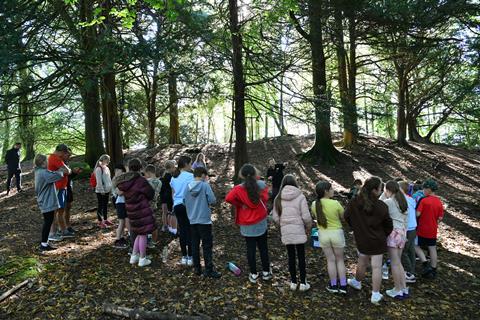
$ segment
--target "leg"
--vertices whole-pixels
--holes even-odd
[[[190,232],[189,233],[189,229],[187,233],[187,228],[189,228],[188,218],[186,212],[185,206],[181,205],[178,205],[174,207],[174,211],[178,221],[179,225],[179,230],[180,244],[182,256],[185,257],[189,255],[189,253],[187,250],[188,241],[187,240],[187,236]]]
[[[15,173],[10,171],[8,171],[7,184],[6,186],[7,190],[7,194],[8,194],[11,188],[11,185],[12,179]]]
[[[164,229],[163,228],[168,225],[167,215],[168,213],[167,205],[166,203],[162,203],[161,205],[162,213],[162,231],[164,231]]]
[[[346,286],[347,282],[346,281],[346,270],[344,262],[344,248],[333,248],[333,252],[335,256],[337,274],[340,281],[340,286]]]
[[[97,218],[99,222],[102,222],[102,194],[100,193],[96,193],[97,197]]]
[[[71,227],[70,216],[71,208],[72,206],[72,202],[67,202],[65,208],[65,218],[66,226],[67,228]]]
[[[205,265],[205,269],[207,273],[210,273],[214,271],[213,258],[213,240],[212,227],[211,223],[206,225],[200,225],[200,233],[202,241],[203,253],[204,261]]]
[[[22,190],[21,185],[21,170],[18,169],[15,173],[15,177],[16,183],[17,192]]]
[[[257,238],[257,242],[258,248],[260,252],[260,256],[262,265],[262,271],[266,272],[270,272],[270,264],[268,250],[268,241],[267,230],[262,236],[258,237]]]
[[[382,273],[381,269],[383,260],[383,255],[373,255],[375,256],[371,256],[372,277],[372,291],[375,292],[379,292],[381,287],[382,276],[381,272]]]
[[[196,224],[192,224],[194,225],[190,225],[192,249],[193,261],[194,268],[196,272],[201,273],[200,255],[199,251],[200,247],[200,242],[201,236],[199,230],[200,232],[200,225]]]
[[[306,267],[305,250],[305,246],[304,244],[300,244],[295,246],[296,248],[298,258],[299,266],[300,277],[300,281],[302,284],[306,284]]]
[[[140,243],[140,236],[136,236],[134,242],[133,241],[133,246],[132,255],[139,255],[140,249],[139,247]]]
[[[246,242],[247,254],[247,258],[250,270],[250,273],[255,274],[257,273],[256,264],[256,238],[254,237],[245,237]]]
[[[146,256],[147,240],[147,236],[145,235],[137,235],[137,237],[136,241],[138,241],[138,249],[140,254],[140,258],[145,258]]]
[[[437,254],[437,250],[436,246],[428,246],[428,250],[430,255],[430,263],[432,268],[436,269],[437,267],[438,258]]]
[[[297,283],[296,268],[296,256],[295,245],[291,244],[292,245],[286,245],[288,258],[288,263],[289,271],[292,283]]]
[[[123,236],[123,232],[125,227],[125,219],[118,219],[119,223],[116,232],[116,240],[120,240]]]
[[[332,247],[323,247],[322,249],[326,257],[327,261],[327,268],[330,280],[330,284],[333,286],[337,286],[337,272],[335,256]]]
[[[42,232],[41,241],[42,245],[46,246],[48,243],[48,237],[50,229],[54,219],[54,211],[49,212],[43,213],[44,221]]]
[[[402,252],[401,262],[402,264],[405,268],[405,270],[412,274],[415,273],[415,269],[414,264],[412,265],[411,257],[412,255],[412,250],[414,255],[414,246],[415,230],[412,231],[408,231],[407,234],[407,241],[405,245],[404,249]],[[415,262],[414,260],[413,263]]]
[[[64,232],[66,229],[65,223],[65,219],[64,208],[59,208],[57,212],[57,223],[59,228],[61,232]]]
[[[392,248],[390,247],[388,248],[391,261],[392,274],[394,279],[395,289],[396,291],[400,291],[406,287],[405,282],[405,273],[403,267],[401,263],[401,255],[402,249],[398,248]]]
[[[107,194],[103,195],[102,196],[102,216],[104,221],[106,221],[108,218],[108,209],[109,195]]]
[[[361,281],[363,281],[365,277],[366,269],[369,264],[369,262],[370,256],[359,253],[358,262],[356,268],[356,274],[355,276],[356,280]],[[381,278],[381,273],[380,276]]]

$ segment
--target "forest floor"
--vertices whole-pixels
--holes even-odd
[[[313,185],[320,179],[330,180],[337,191],[336,198],[346,204],[345,196],[354,178],[364,178],[372,174],[385,179],[400,177],[411,180],[422,179],[432,176],[440,182],[439,194],[446,203],[446,216],[439,228],[439,271],[437,280],[420,280],[411,286],[411,299],[396,302],[386,297],[380,307],[370,304],[370,280],[360,292],[350,290],[346,297],[329,294],[325,289],[328,279],[325,259],[321,251],[308,247],[307,252],[307,278],[313,288],[307,293],[291,292],[287,286],[289,281],[286,251],[280,240],[278,227],[270,225],[269,246],[274,278],[268,282],[249,283],[244,242],[232,222],[229,207],[221,201],[214,209],[214,262],[224,275],[218,281],[194,276],[192,270],[179,265],[180,258],[178,240],[162,233],[157,249],[149,250],[154,262],[147,268],[132,267],[128,262],[127,250],[113,248],[114,229],[100,230],[96,227],[95,211],[96,200],[86,181],[77,181],[74,187],[73,224],[78,231],[77,237],[59,242],[57,250],[43,255],[38,252],[38,241],[42,220],[34,198],[32,165],[24,164],[24,193],[8,195],[0,193],[0,294],[26,278],[36,278],[35,282],[0,303],[0,319],[121,319],[102,312],[103,303],[112,303],[120,306],[185,315],[206,315],[213,319],[412,319],[479,319],[480,275],[480,154],[453,147],[412,143],[409,149],[399,148],[388,140],[364,137],[353,150],[341,150],[346,156],[343,162],[334,167],[301,163],[297,161],[296,155],[308,149],[313,143],[312,137],[285,137],[251,142],[249,146],[250,161],[264,172],[268,157],[274,156],[277,162],[288,161],[287,173],[295,173],[310,202],[313,197]],[[200,150],[208,156],[212,187],[221,200],[232,185],[233,159],[226,145],[186,146],[178,145],[129,153],[127,157],[138,156],[150,163],[160,165],[165,160],[181,154],[194,155]],[[355,271],[356,254],[352,233],[347,230],[346,263],[349,275]],[[244,272],[239,278],[225,270],[225,263],[233,260]],[[161,255],[164,246],[168,246],[168,260],[163,264]],[[382,283],[382,291],[393,286],[391,279]],[[6,173],[2,170],[0,182],[3,188]],[[115,217],[114,209],[109,207],[110,216]]]

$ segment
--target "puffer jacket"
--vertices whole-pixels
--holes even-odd
[[[307,238],[306,229],[310,229],[312,225],[312,220],[307,201],[301,190],[296,187],[286,185],[280,193],[282,209],[280,215],[274,205],[273,212],[273,220],[280,225],[282,243],[286,245],[295,244],[303,244],[307,242]]]
[[[268,214],[266,205],[268,198],[268,189],[266,185],[263,181],[257,181],[260,191],[260,201],[255,204],[249,198],[247,190],[243,184],[236,185],[226,196],[225,201],[233,205],[236,209],[235,222],[238,225],[253,225],[261,221],[266,218]]]
[[[115,177],[112,183],[114,188],[118,187],[119,190],[123,192],[125,199],[127,214],[130,221],[131,231],[138,235],[144,235],[152,233],[156,228],[156,224],[154,214],[152,209],[150,206],[150,201],[154,198],[155,192],[154,190],[145,178],[141,176],[139,172],[128,172]]]

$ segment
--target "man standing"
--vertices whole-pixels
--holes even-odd
[[[73,233],[68,231],[67,228],[65,218],[65,208],[67,200],[67,195],[68,175],[72,172],[64,162],[68,160],[69,156],[68,146],[64,144],[59,144],[53,153],[48,157],[48,170],[56,172],[62,168],[65,168],[68,173],[60,180],[55,183],[56,190],[59,203],[59,209],[55,212],[56,224],[52,225],[51,233],[49,236],[49,241],[59,241],[66,237],[73,237]],[[57,235],[55,233],[56,227],[60,229]]]
[[[20,154],[21,143],[17,142],[12,149],[8,150],[5,157],[5,161],[7,165],[8,170],[7,187],[7,196],[9,193],[11,188],[11,184],[13,176],[15,176],[17,192],[22,192],[21,185],[21,173],[20,158],[21,152]]]

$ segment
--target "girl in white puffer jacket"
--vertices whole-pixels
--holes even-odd
[[[273,220],[280,225],[282,243],[286,245],[287,249],[289,264],[289,270],[291,278],[290,290],[297,290],[296,261],[296,255],[298,255],[298,259],[300,275],[300,291],[306,291],[311,287],[306,281],[305,242],[307,242],[309,230],[311,229],[312,221],[307,201],[301,190],[297,186],[296,178],[292,175],[285,175],[278,194],[274,201],[273,216]]]

